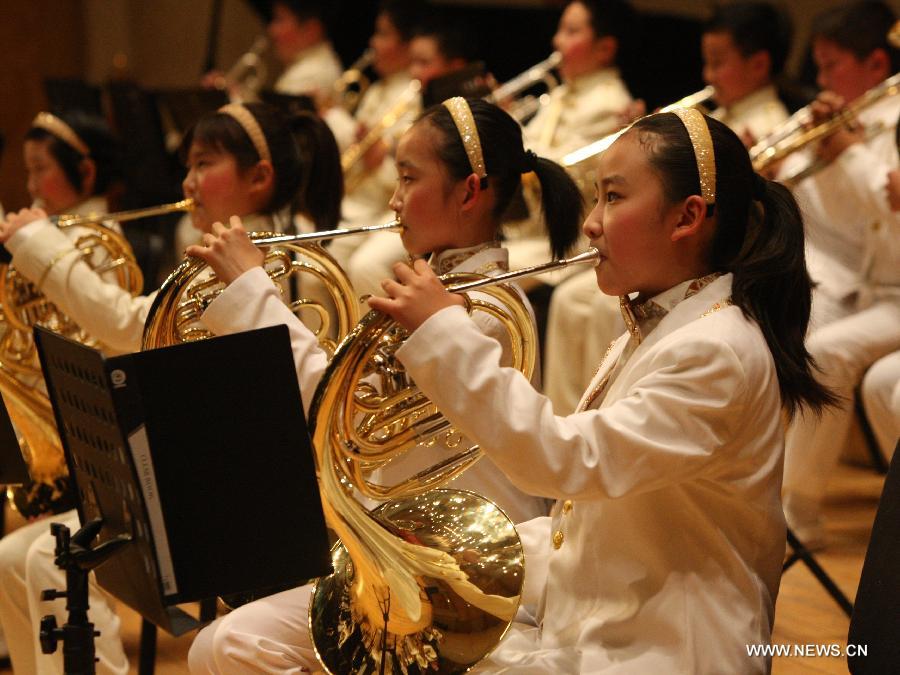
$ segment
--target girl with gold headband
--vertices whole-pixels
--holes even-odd
[[[214,222],[238,214],[259,230],[275,230],[273,220],[290,204],[321,229],[333,229],[338,225],[342,183],[338,152],[333,136],[321,120],[305,113],[289,121],[278,110],[262,104],[231,104],[201,119],[186,136],[183,147],[188,172],[183,184],[184,194],[196,202],[191,215],[194,227],[208,232]],[[46,219],[43,209],[26,209],[0,223],[0,239],[13,255],[13,264],[83,328],[114,351],[139,351],[143,325],[157,292],[134,297],[114,283],[105,281],[83,262],[70,239]],[[64,588],[64,578],[53,562],[54,542],[45,524],[15,559],[6,557],[7,549],[0,543],[0,575],[5,593],[0,593],[0,616],[11,640],[15,672],[63,673],[62,650],[51,656],[41,654],[37,639],[39,618],[52,611],[61,626],[66,620],[64,601],[42,602],[39,597],[42,588]],[[119,641],[119,621],[104,595],[94,585],[90,599],[90,618],[102,630],[98,645],[99,673],[126,673],[129,668]],[[74,531],[78,528],[77,514],[71,510],[61,520]],[[45,205],[54,210],[49,189],[41,193]],[[104,653],[104,644],[116,647]]]
[[[24,157],[27,174],[27,187],[34,205],[53,215],[66,214],[78,215],[101,214],[109,211],[106,194],[118,176],[118,143],[101,118],[74,111],[58,116],[42,111],[35,118],[24,140]],[[0,621],[9,649],[10,661],[16,673],[34,673],[52,657],[43,657],[37,644],[37,624],[30,621],[26,559],[35,542],[49,536],[49,515],[70,525],[78,520],[74,508],[74,496],[69,487],[67,476],[60,476],[52,486],[44,482],[35,482],[16,489],[14,495],[16,507],[30,522],[7,535],[0,542]],[[117,619],[103,601],[102,606],[92,612],[91,619],[105,634],[96,644],[100,671],[109,673],[127,672],[127,662],[118,636]],[[85,230],[73,226],[60,235],[69,248]],[[43,382],[33,381],[33,387],[41,387]],[[58,587],[52,584],[37,588]],[[65,583],[61,574],[58,583]]]
[[[802,405],[817,410],[833,399],[812,377],[813,364],[803,344],[810,308],[810,281],[805,268],[802,218],[788,190],[753,173],[745,148],[733,131],[692,109],[644,117],[612,145],[599,160],[599,201],[582,228],[601,255],[596,274],[601,292],[619,296],[628,332],[612,344],[574,415],[562,416],[516,372],[498,367],[497,348],[478,333],[461,307],[462,299],[447,292],[426,265],[396,266],[397,280],[383,283],[389,298],[371,298],[370,305],[391,315],[413,333],[396,355],[425,394],[523,490],[540,492],[558,499],[550,516],[520,525],[529,576],[542,582],[526,589],[518,623],[478,672],[765,673],[771,667],[766,656],[749,654],[747,645],[769,643],[785,545],[785,527],[780,498],[784,412],[792,416]]]
[[[568,248],[582,212],[578,189],[561,167],[524,149],[520,127],[509,115],[496,106],[481,101],[455,98],[427,110],[399,140],[396,156],[399,179],[389,204],[406,228],[401,235],[405,248],[413,257],[430,256],[424,264],[436,273],[467,272],[494,275],[507,270],[507,254],[497,241],[501,216],[520,185],[522,173],[534,171],[541,183],[547,222],[555,224],[550,236],[555,251],[560,254]],[[190,666],[193,673],[257,672],[296,672],[303,667],[318,669],[307,631],[308,586],[283,592],[246,605],[201,631],[190,652]],[[188,253],[204,258],[230,286],[209,306],[202,320],[218,334],[283,323],[289,326],[304,404],[308,406],[327,361],[312,335],[283,306],[260,270],[261,255],[249,242],[241,226],[234,218],[230,229],[215,224],[213,234],[204,236],[204,246],[190,248]],[[541,490],[524,493],[512,485],[492,463],[481,460],[453,481],[456,488],[470,489],[495,501],[516,523],[548,513]],[[444,446],[417,450],[391,462],[381,478],[390,484],[450,456]],[[511,352],[501,322],[479,311],[477,331],[499,349],[500,360],[506,362]]]

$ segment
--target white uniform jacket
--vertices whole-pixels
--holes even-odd
[[[779,98],[774,85],[768,85],[755,91],[728,107],[720,106],[709,115],[725,124],[739,135],[749,133],[756,141],[773,132],[777,127],[788,119],[789,114],[787,109]]]
[[[676,305],[634,351],[597,407],[565,417],[554,415],[550,402],[517,373],[500,367],[497,343],[483,338],[461,308],[447,308],[424,322],[397,354],[421,388],[462,432],[483,446],[488,455],[522,490],[547,494],[560,500],[549,517],[520,526],[526,546],[526,605],[539,600],[537,619],[542,631],[512,630],[484,668],[491,671],[508,667],[515,673],[764,673],[769,665],[764,657],[748,657],[747,645],[769,642],[785,544],[785,528],[780,499],[783,442],[780,396],[773,362],[760,330],[736,307],[722,304],[730,295],[731,275],[725,275]],[[590,391],[609,373],[628,341],[625,335],[615,343],[591,385]],[[534,598],[533,588],[545,579],[542,599]]]
[[[866,128],[879,123],[888,130],[863,143],[856,143],[840,154],[835,161],[799,184],[794,193],[803,212],[807,235],[807,257],[811,275],[819,284],[818,291],[837,299],[856,298],[857,308],[863,308],[880,298],[900,298],[900,215],[891,210],[886,191],[887,173],[898,168],[898,154],[893,132],[900,114],[900,101],[896,97],[885,99],[859,114],[860,121]],[[807,157],[796,157],[785,162],[781,175],[788,175],[806,161]]]
[[[218,334],[232,333],[267,326],[285,324],[289,330],[305,414],[308,414],[313,395],[328,363],[327,355],[319,346],[315,336],[301,324],[281,300],[281,296],[260,268],[254,268],[235,280],[207,309],[202,319],[207,328]],[[515,523],[547,513],[547,501],[538,493],[522,494],[488,459],[484,458],[454,481],[451,487],[472,490],[495,501]],[[450,262],[452,272],[475,272],[491,276],[507,269],[507,252],[499,247],[489,247],[472,254],[470,250],[452,250],[444,252],[439,258]],[[429,449],[416,449],[414,453],[397,459],[379,474],[378,480],[392,482],[408,477],[439,460],[448,458],[454,452],[439,444]],[[488,340],[500,347],[499,341],[506,333],[496,319],[480,311],[476,316],[478,334],[494,336]],[[488,299],[484,294],[472,293],[473,297]],[[539,378],[539,363],[535,371],[535,378]]]
[[[13,257],[12,263],[28,279],[37,285],[40,291],[85,330],[104,344],[106,353],[140,351],[144,325],[157,292],[134,297],[115,283],[104,279],[82,260],[81,255],[65,232],[45,219],[30,223],[14,234],[6,245]],[[270,228],[270,219],[253,215],[243,220],[247,230]]]
[[[523,134],[526,147],[543,156],[558,160],[565,154],[594,141],[614,131],[621,126],[620,117],[632,99],[616,68],[611,67],[583,75],[557,87],[551,92],[549,101],[525,127]]]
[[[342,67],[339,59],[329,41],[323,41],[298,53],[292,64],[288,66],[274,84],[275,92],[293,95],[307,95],[311,96],[330,95],[335,82],[342,75]]]

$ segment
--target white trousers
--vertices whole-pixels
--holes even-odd
[[[247,604],[218,619],[199,632],[192,645],[188,657],[190,671],[194,674],[242,675],[253,673],[263,674],[274,673],[294,674],[321,670],[311,643],[308,625],[308,610],[312,586],[303,586],[279,593]]]
[[[0,540],[0,619],[9,647],[14,672],[18,675],[61,675],[64,671],[61,643],[53,655],[42,655],[38,638],[40,620],[44,615],[53,614],[61,627],[67,620],[65,600],[43,601],[39,597],[42,590],[53,588],[61,590],[65,588],[65,574],[54,562],[55,540],[49,532],[50,522],[59,522],[67,526],[74,534],[80,527],[76,511],[70,511],[23,526]],[[96,655],[99,659],[96,672],[106,675],[127,675],[128,663],[120,638],[120,621],[114,610],[111,597],[99,588],[92,573],[89,598],[89,619],[101,633],[95,642]]]
[[[862,395],[867,417],[884,455],[890,461],[900,435],[900,350],[878,360],[869,370],[863,380]]]
[[[551,296],[545,345],[544,392],[552,401],[556,414],[563,415],[573,413],[585,389],[586,390],[610,343],[625,331],[617,297],[605,295],[598,288],[594,269],[589,269],[578,273],[558,285]]]
[[[841,313],[838,305],[820,298],[816,316],[821,317],[807,340],[807,347],[821,370],[818,379],[842,399],[839,406],[825,409],[820,417],[808,412],[799,413],[789,426],[786,438],[783,492],[785,499],[785,514],[792,528],[816,527],[821,518],[821,506],[827,482],[837,463],[852,420],[854,390],[871,364],[900,347],[900,306],[895,301],[883,300],[855,313],[848,307],[841,318],[833,318]]]

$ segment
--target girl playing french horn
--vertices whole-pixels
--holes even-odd
[[[613,343],[574,415],[556,416],[550,402],[515,372],[500,367],[496,346],[478,333],[462,308],[464,298],[448,293],[425,264],[395,265],[396,279],[383,282],[388,298],[370,298],[369,305],[391,315],[413,333],[396,354],[424,393],[521,488],[557,498],[552,514],[520,525],[529,574],[545,581],[538,591],[524,597],[520,620],[479,672],[575,673],[580,672],[678,673],[768,672],[768,658],[750,655],[747,645],[769,642],[785,544],[785,527],[780,498],[783,440],[782,412],[792,415],[803,405],[817,411],[833,398],[812,376],[813,364],[803,344],[810,308],[810,281],[805,268],[802,220],[788,190],[755,174],[740,139],[725,126],[692,109],[643,117],[602,155],[598,177],[599,201],[582,228],[601,255],[596,278],[602,292],[620,296],[628,332]]]

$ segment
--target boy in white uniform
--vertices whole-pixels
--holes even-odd
[[[900,113],[900,99],[891,96],[862,111],[850,127],[840,129],[819,144],[818,156],[827,166],[798,184],[794,192],[806,218],[810,274],[817,283],[808,346],[821,369],[820,380],[841,395],[842,404],[819,417],[804,415],[793,422],[786,438],[784,490],[785,512],[790,527],[807,546],[820,547],[826,544],[821,508],[828,478],[840,455],[852,417],[854,390],[868,367],[879,358],[900,348],[900,215],[892,210],[885,188],[889,172],[899,166],[893,131]],[[893,12],[882,2],[862,2],[828,12],[819,18],[813,28],[813,54],[819,70],[818,80],[824,91],[812,107],[815,119],[822,121],[898,70],[898,52],[887,43],[887,34],[894,22]],[[799,156],[787,160],[781,172],[788,175],[810,158]],[[862,128],[880,124],[890,131],[865,140]]]
[[[326,11],[329,3],[318,0],[275,0],[272,9],[272,18],[268,25],[267,31],[279,60],[286,68],[273,85],[276,92],[294,95],[308,95],[318,100],[327,99],[332,93],[334,84],[342,73],[341,63],[328,38]]]

